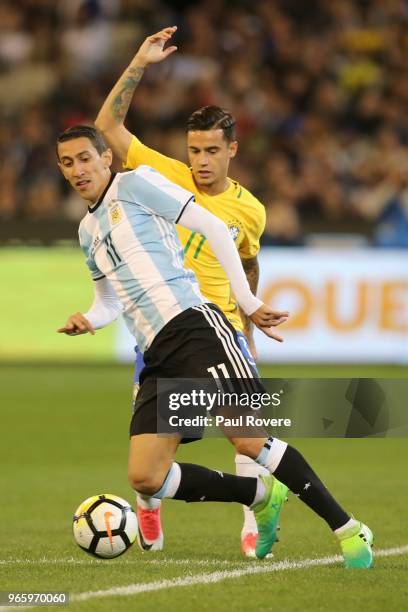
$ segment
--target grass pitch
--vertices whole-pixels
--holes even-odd
[[[275,546],[273,561],[245,561],[238,552],[242,510],[235,504],[189,504],[167,500],[164,504],[165,552],[153,554],[143,553],[135,546],[118,560],[99,561],[89,557],[76,546],[71,535],[72,514],[79,503],[92,494],[107,492],[118,494],[133,503],[134,497],[127,483],[126,472],[131,385],[131,368],[115,366],[4,366],[0,368],[2,420],[1,457],[2,506],[0,568],[0,591],[68,591],[73,598],[90,591],[113,589],[109,595],[105,593],[70,603],[69,610],[175,610],[278,610],[406,610],[408,591],[408,558],[406,553],[377,558],[375,569],[368,571],[345,571],[338,562],[319,566],[294,567],[294,561],[332,557],[340,552],[336,541],[322,521],[292,495],[282,514],[280,543]],[[377,550],[408,546],[406,467],[408,463],[408,445],[406,439],[320,440],[291,440],[303,452],[343,505],[370,525],[375,533]],[[226,441],[211,439],[180,448],[178,458],[234,472],[233,449]],[[330,370],[310,367],[296,368],[287,366],[267,371],[268,376],[405,376],[405,370],[375,368]],[[123,596],[115,589],[134,584],[132,595]]]

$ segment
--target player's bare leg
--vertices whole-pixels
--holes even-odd
[[[164,544],[164,536],[161,521],[161,507],[162,503],[160,499],[144,496],[137,494],[137,513],[139,529],[139,535],[138,540],[141,547],[144,551],[154,552],[163,550]],[[241,532],[241,550],[244,556],[251,558],[255,558],[256,539],[258,535],[258,531],[255,517],[253,512],[248,506],[242,505],[244,520]],[[235,455],[236,475],[256,478],[259,476],[269,474],[268,470],[258,464],[250,457],[239,454]]]
[[[132,436],[130,442],[128,472],[129,482],[133,488],[143,495],[150,496],[159,491],[168,473],[171,466],[180,441],[178,437],[173,436],[159,437],[155,434],[143,434]]]
[[[171,498],[183,500],[187,502],[202,501],[213,501],[236,502],[249,506],[263,504],[266,497],[270,496],[267,488],[261,479],[236,476],[209,469],[193,464],[175,463],[174,458],[179,442],[179,438],[171,438],[159,437],[152,434],[132,435],[130,447],[129,462],[129,480],[133,488],[140,494],[154,497],[158,499]],[[262,445],[263,440],[259,440],[254,446],[254,455]]]
[[[237,502],[253,508],[257,514],[261,542],[267,547],[266,555],[276,539],[276,529],[282,504],[286,497],[287,488],[271,478],[266,479],[235,476],[192,464],[180,464],[173,461],[179,442],[178,438],[163,438],[150,434],[132,436],[129,459],[129,479],[132,486],[139,494],[151,496],[159,499],[168,498],[180,499],[187,502],[202,501],[214,501]],[[265,442],[265,438],[234,441],[238,450],[244,450],[254,456],[258,456]],[[141,547],[146,549],[146,543],[141,540]]]
[[[139,536],[138,540],[140,545],[145,551],[154,552],[163,550],[164,544],[164,535],[161,522],[161,500],[153,497],[148,497],[137,494],[137,512],[139,531]],[[254,512],[247,506],[243,505],[243,516],[244,520],[241,532],[241,551],[244,556],[250,558],[256,558],[255,550],[258,531]],[[255,477],[269,474],[268,470],[255,462],[252,458],[239,454],[235,455],[236,475],[240,476]]]
[[[149,479],[146,474],[154,470],[159,479],[150,484],[156,492],[160,484],[165,478],[172,464],[179,442],[179,438],[158,438],[156,434],[145,434],[138,436],[131,437],[129,457],[129,480],[134,489],[141,491],[143,484],[149,486]],[[137,493],[138,542],[141,549],[145,551],[159,551],[163,549],[164,537],[161,522],[161,499]]]

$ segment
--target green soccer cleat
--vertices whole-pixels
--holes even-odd
[[[260,559],[265,558],[270,552],[273,545],[277,539],[277,532],[280,514],[283,503],[287,500],[287,496],[288,488],[279,481],[270,475],[260,476],[266,488],[266,499],[252,507],[255,517],[258,529],[258,537],[256,543],[256,557]]]
[[[373,567],[374,562],[372,550],[372,546],[374,538],[372,532],[367,526],[360,522],[359,523],[338,536],[340,540],[341,547],[344,558],[344,564],[346,568],[356,568],[365,569]]]

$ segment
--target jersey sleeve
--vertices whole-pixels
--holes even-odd
[[[177,223],[183,211],[189,202],[193,201],[195,197],[194,194],[169,180],[153,168],[143,165],[135,171],[127,173],[121,180],[120,189],[120,198],[140,206],[152,214],[160,216],[172,222]]]
[[[101,272],[97,266],[95,261],[90,254],[90,248],[92,240],[90,235],[82,228],[80,226],[79,231],[79,241],[81,249],[85,256],[86,260],[86,264],[90,272],[91,276],[94,281],[98,281],[106,276]]]
[[[96,265],[93,259],[87,258],[86,263],[91,274],[92,280],[97,281],[101,280],[101,279],[105,278],[105,275],[101,273],[101,272]]]
[[[248,208],[248,210],[244,212],[242,220],[244,228],[244,238],[239,247],[239,252],[241,259],[249,259],[255,257],[258,253],[260,249],[260,238],[264,230],[266,221],[266,214],[264,206],[259,201],[255,201],[255,205]]]
[[[128,152],[125,168],[130,169],[135,169],[142,165],[147,165],[155,169],[168,179],[175,182],[185,188],[190,188],[192,180],[190,171],[187,165],[182,162],[166,156],[145,145],[133,135]]]

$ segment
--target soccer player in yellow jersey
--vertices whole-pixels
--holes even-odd
[[[256,293],[259,273],[257,254],[259,250],[259,239],[265,226],[265,211],[263,206],[249,191],[227,176],[230,160],[236,155],[238,146],[235,134],[235,122],[230,113],[216,106],[201,108],[193,113],[187,123],[187,143],[190,166],[162,154],[146,146],[125,128],[124,122],[132,97],[147,65],[164,60],[177,49],[174,45],[163,48],[175,32],[176,27],[170,27],[146,39],[125,71],[111,91],[101,109],[95,123],[124,165],[131,170],[144,163],[154,168],[167,178],[194,193],[197,203],[224,221],[229,228],[241,258],[252,292]],[[209,301],[218,305],[237,331],[243,351],[249,358],[256,357],[249,318],[241,312],[231,290],[228,278],[204,236],[178,226],[179,237],[184,247],[185,265],[195,272],[203,294]],[[163,535],[160,522],[160,500],[138,498],[139,542],[145,550],[160,550],[163,546]],[[255,556],[257,529],[253,513],[244,506],[244,523],[241,534],[241,549],[246,556]],[[244,455],[236,455],[236,471],[239,476],[257,476],[266,470]],[[143,356],[137,352],[137,374],[143,366]]]

